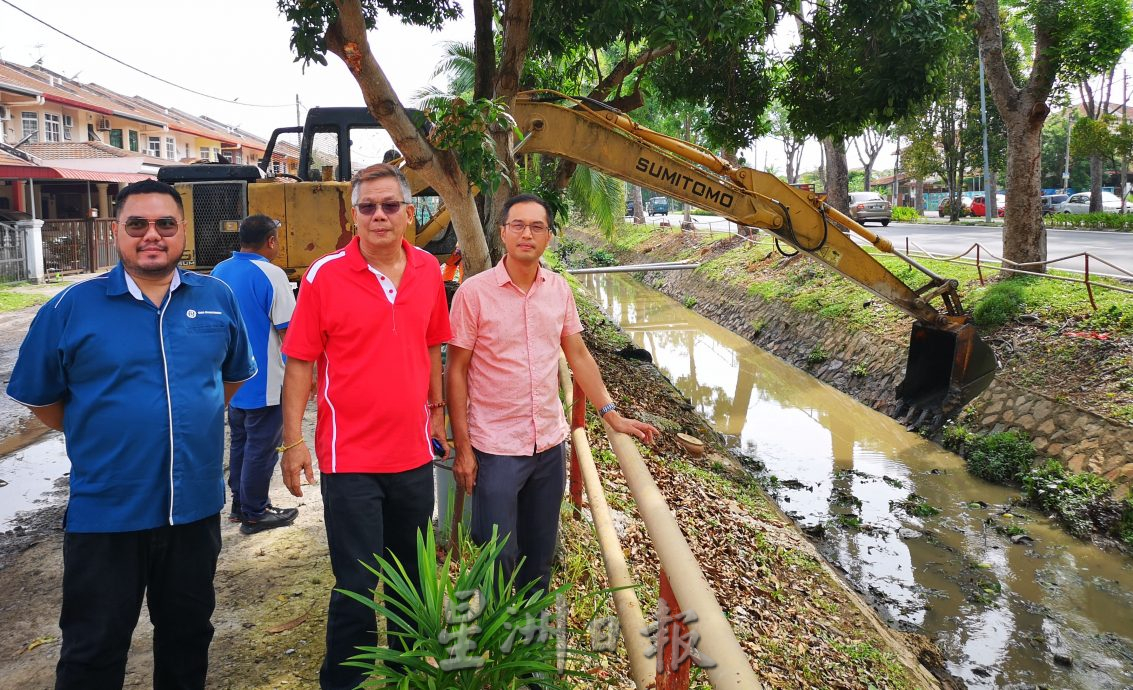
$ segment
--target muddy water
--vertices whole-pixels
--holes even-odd
[[[14,527],[18,513],[39,509],[59,500],[53,495],[59,481],[70,471],[70,463],[68,459],[62,434],[50,433],[39,440],[18,450],[0,456],[0,533]]]
[[[656,364],[735,448],[763,464],[779,483],[774,493],[782,508],[819,540],[820,548],[896,627],[924,633],[935,641],[949,660],[949,670],[972,688],[1020,688],[1113,689],[1133,687],[1133,560],[1072,539],[1040,515],[1008,506],[1016,492],[968,476],[960,458],[905,430],[902,426],[762,351],[740,337],[627,277],[579,276],[607,314],[653,355]],[[939,509],[939,514],[915,517],[930,511],[917,504]],[[1015,544],[1005,533],[1024,532]]]

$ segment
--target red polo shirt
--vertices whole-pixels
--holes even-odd
[[[349,245],[312,263],[302,281],[298,300],[282,350],[286,356],[317,363],[318,402],[315,447],[321,472],[398,472],[416,468],[431,460],[428,397],[430,366],[428,348],[449,340],[450,330],[445,294],[436,258],[402,240],[407,261],[393,304],[386,297],[377,275],[370,271],[355,237]]]

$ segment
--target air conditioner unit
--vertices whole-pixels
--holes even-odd
[[[11,120],[12,116],[10,108],[6,106],[0,105],[0,121],[6,121]]]
[[[109,118],[98,118],[96,125],[96,129],[99,131],[110,131],[111,127]]]

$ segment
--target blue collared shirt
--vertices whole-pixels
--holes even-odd
[[[256,409],[280,404],[284,367],[279,330],[288,328],[296,303],[289,280],[284,270],[268,261],[266,257],[253,252],[234,251],[231,258],[216,265],[211,273],[212,277],[222,280],[231,288],[238,302],[258,367],[256,376],[244,384],[230,401],[230,406],[239,409]]]
[[[224,383],[248,380],[257,370],[233,292],[219,280],[178,270],[160,307],[147,300],[120,264],[105,275],[68,287],[39,310],[22,345],[6,392],[15,400],[31,407],[64,403],[64,434],[72,466],[66,528],[70,532],[124,532],[192,522],[217,513],[224,503]]]

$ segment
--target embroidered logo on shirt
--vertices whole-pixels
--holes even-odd
[[[224,313],[221,311],[209,310],[203,310],[199,311],[192,309],[187,309],[186,314],[187,318],[193,319],[200,315],[221,315]]]

